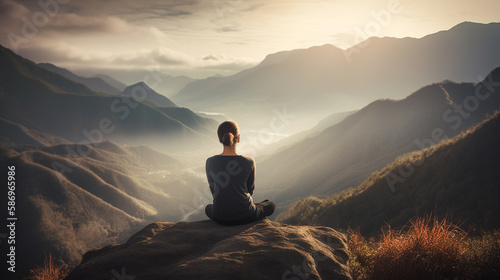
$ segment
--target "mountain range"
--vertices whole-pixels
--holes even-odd
[[[373,172],[382,168],[394,160],[398,155],[422,149],[446,139],[451,138],[484,120],[485,116],[492,113],[500,107],[500,82],[500,67],[493,71],[480,83],[458,83],[447,81],[426,86],[401,100],[377,100],[338,123],[329,127],[315,136],[310,137],[259,162],[257,166],[260,170],[257,183],[261,186],[260,198],[269,197],[284,205],[311,195],[322,198],[357,186]]]
[[[6,48],[0,47],[0,59],[2,66],[10,70],[0,72],[1,93],[0,117],[11,122],[74,142],[98,142],[106,139],[129,145],[148,145],[161,150],[180,151],[183,147],[192,149],[196,145],[202,147],[216,141],[205,135],[208,130],[213,131],[216,125],[215,121],[200,117],[187,108],[180,108],[170,111],[164,108],[176,106],[166,98],[153,91],[142,82],[134,98],[127,95],[132,88],[125,89],[124,94],[114,96],[109,94],[94,91],[87,86],[88,80],[81,83],[81,79],[63,69],[51,67],[55,72],[47,70],[48,65],[40,66],[15,54]],[[74,77],[69,80],[66,76]],[[57,74],[64,71],[64,75]],[[185,124],[183,117],[189,125]],[[175,143],[179,144],[174,149]]]
[[[16,222],[17,259],[21,267],[30,267],[24,264],[43,263],[44,253],[50,253],[67,263],[78,262],[82,254],[88,250],[123,241],[134,232],[148,223],[156,221],[180,221],[188,211],[199,206],[193,203],[194,196],[204,198],[203,193],[198,194],[196,190],[203,190],[205,186],[204,181],[188,172],[184,162],[145,146],[125,147],[108,141],[87,145],[68,143],[58,143],[61,139],[45,138],[43,133],[20,127],[24,133],[9,138],[21,144],[0,145],[0,167],[16,166]],[[1,202],[7,205],[7,196],[1,196]],[[36,142],[26,140],[26,135],[31,135]],[[1,247],[6,250],[7,242],[1,242]]]
[[[278,220],[294,224],[312,224],[329,226],[337,228],[358,228],[362,234],[371,235],[378,233],[381,228],[387,225],[397,228],[403,226],[412,218],[417,215],[423,216],[431,214],[441,218],[447,217],[466,229],[486,230],[497,229],[500,222],[498,214],[500,210],[498,199],[500,195],[498,160],[500,156],[500,111],[481,123],[456,137],[420,151],[403,155],[383,168],[375,172],[356,188],[346,192],[325,199],[309,198],[299,201],[279,216]]]
[[[255,130],[268,128],[276,109],[280,111],[285,107],[289,113],[296,117],[282,132],[291,133],[310,128],[321,118],[336,112],[358,109],[379,98],[403,99],[408,93],[424,85],[449,80],[468,82],[479,82],[483,76],[500,64],[500,23],[483,24],[468,22],[464,22],[448,30],[439,32],[420,38],[370,38],[346,50],[330,45],[317,46],[306,49],[291,50],[268,55],[259,65],[228,77],[212,77],[190,83],[176,95],[171,98],[176,104],[189,107],[196,111],[207,111],[224,113],[241,124],[241,127]]]

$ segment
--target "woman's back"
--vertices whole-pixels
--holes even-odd
[[[247,218],[256,210],[251,195],[253,194],[255,177],[255,164],[253,159],[239,155],[229,156],[216,155],[207,159],[206,166],[206,172],[209,186],[213,196],[213,211],[214,217],[220,220],[237,220]]]

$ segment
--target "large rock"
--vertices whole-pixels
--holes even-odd
[[[157,222],[149,225],[131,237],[125,244],[108,246],[101,249],[88,252],[84,255],[81,264],[67,276],[66,280],[83,279],[121,279],[134,280],[145,279],[149,280],[158,279],[292,279],[351,279],[347,265],[348,254],[345,236],[331,228],[315,226],[292,226],[264,219],[257,222],[245,225],[231,227],[219,225],[209,220],[194,222],[181,222],[177,223]]]

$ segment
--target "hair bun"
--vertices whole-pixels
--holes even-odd
[[[224,133],[222,141],[223,145],[227,146],[231,146],[233,144],[234,136],[231,132],[227,132],[225,133]]]

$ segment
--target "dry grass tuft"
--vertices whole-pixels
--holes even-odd
[[[499,279],[500,253],[500,233],[487,234],[480,238],[467,238],[467,233],[445,219],[440,220],[436,218],[426,217],[428,218],[416,218],[400,230],[389,229],[382,234],[378,241],[372,240],[368,241],[357,231],[350,230],[349,244],[351,252],[350,266],[353,279],[441,279]]]
[[[67,276],[68,272],[68,267],[65,265],[55,265],[55,259],[50,253],[49,256],[45,256],[44,264],[43,267],[39,266],[31,270],[31,275],[27,278],[30,280],[63,280]]]
[[[378,250],[372,257],[372,278],[377,279],[454,279],[464,275],[462,263],[464,258],[465,251],[461,241],[466,235],[455,226],[444,219],[440,221],[429,218],[412,220],[408,230],[404,234],[402,230],[396,231],[390,229],[384,232]]]

